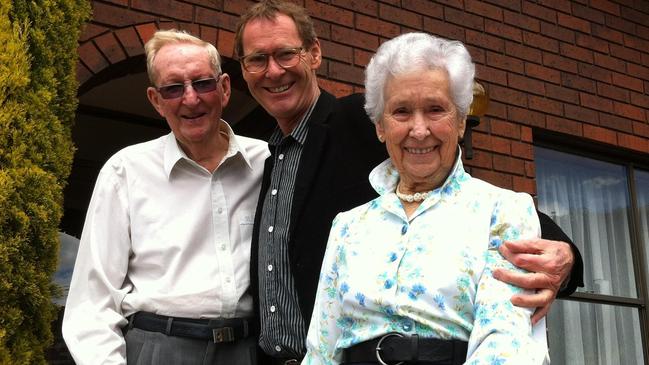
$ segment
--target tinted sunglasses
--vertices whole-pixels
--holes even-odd
[[[155,89],[159,92],[163,99],[173,99],[181,97],[184,93],[187,86],[191,85],[195,92],[201,94],[211,92],[216,90],[218,81],[221,75],[218,75],[217,78],[206,78],[197,80],[193,80],[189,82],[185,83],[176,83],[162,86]]]

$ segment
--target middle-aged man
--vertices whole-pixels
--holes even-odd
[[[145,46],[148,73],[152,86],[147,89],[148,98],[160,115],[165,118],[171,130],[168,135],[123,149],[109,159],[99,173],[86,218],[63,321],[63,336],[77,364],[227,364],[256,365],[257,339],[256,322],[249,319],[253,314],[253,300],[249,292],[249,263],[252,226],[264,160],[270,155],[265,142],[235,135],[221,116],[230,96],[230,77],[221,71],[219,56],[214,46],[188,34],[177,31],[158,31]]]
[[[363,96],[354,95],[338,100],[318,87],[316,73],[322,62],[321,48],[310,19],[302,7],[283,1],[265,0],[251,7],[241,18],[235,37],[235,50],[241,62],[243,76],[253,97],[276,121],[278,127],[268,141],[272,156],[266,161],[259,206],[256,214],[251,257],[251,287],[259,296],[255,309],[260,312],[261,327],[259,344],[274,364],[296,364],[305,355],[305,337],[313,308],[319,273],[331,223],[336,214],[368,201],[377,195],[368,182],[369,171],[387,157],[385,148],[377,139],[372,125],[363,110]],[[561,285],[570,273],[571,279],[565,290],[569,295],[581,281],[582,271],[578,251],[566,243],[536,240],[505,244],[503,253],[505,258],[534,273],[517,275],[507,272],[499,272],[497,277],[521,286],[539,290],[536,294],[511,298],[515,304],[531,307],[542,307],[537,312],[536,320],[544,316]],[[541,215],[543,238],[569,240],[550,219]],[[574,272],[570,272],[573,262],[577,262]]]

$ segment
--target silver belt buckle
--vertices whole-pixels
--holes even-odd
[[[235,340],[234,335],[234,331],[232,327],[222,327],[220,328],[216,328],[212,329],[214,343],[231,342]]]
[[[387,334],[386,334],[380,338],[376,346],[375,352],[377,361],[382,365],[400,365],[404,363],[404,361],[393,364],[389,364],[384,361],[381,357],[381,355],[380,351],[382,350],[381,347],[382,342],[389,337],[395,336],[398,337],[405,337],[401,334],[396,332],[392,332]]]

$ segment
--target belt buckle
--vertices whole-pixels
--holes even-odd
[[[403,361],[393,364],[389,364],[387,363],[382,359],[380,351],[382,350],[381,347],[382,342],[386,339],[393,336],[400,337],[405,337],[401,334],[396,332],[393,332],[386,334],[380,338],[376,346],[375,353],[377,361],[382,365],[400,365],[405,363]]]
[[[214,343],[231,342],[235,340],[234,333],[234,331],[232,327],[222,327],[220,328],[216,328],[212,329],[213,335],[213,339]]]
[[[296,359],[289,359],[284,362],[284,365],[299,365],[299,361]]]

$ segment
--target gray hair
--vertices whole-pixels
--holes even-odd
[[[475,66],[472,62],[469,52],[461,42],[449,40],[423,33],[407,33],[394,38],[382,44],[370,61],[366,69],[365,86],[366,99],[365,106],[366,113],[375,124],[381,119],[384,107],[384,90],[388,78],[412,72],[423,70],[442,69],[446,71],[449,77],[451,100],[457,109],[460,119],[465,118],[473,98],[472,90],[475,72]]]
[[[219,54],[215,46],[210,43],[181,30],[172,29],[170,30],[160,30],[155,32],[153,36],[145,45],[145,52],[147,60],[147,71],[149,79],[152,85],[156,85],[157,74],[153,66],[154,61],[158,51],[165,45],[187,43],[203,47],[207,52],[213,70],[216,76],[221,73],[221,62]]]

